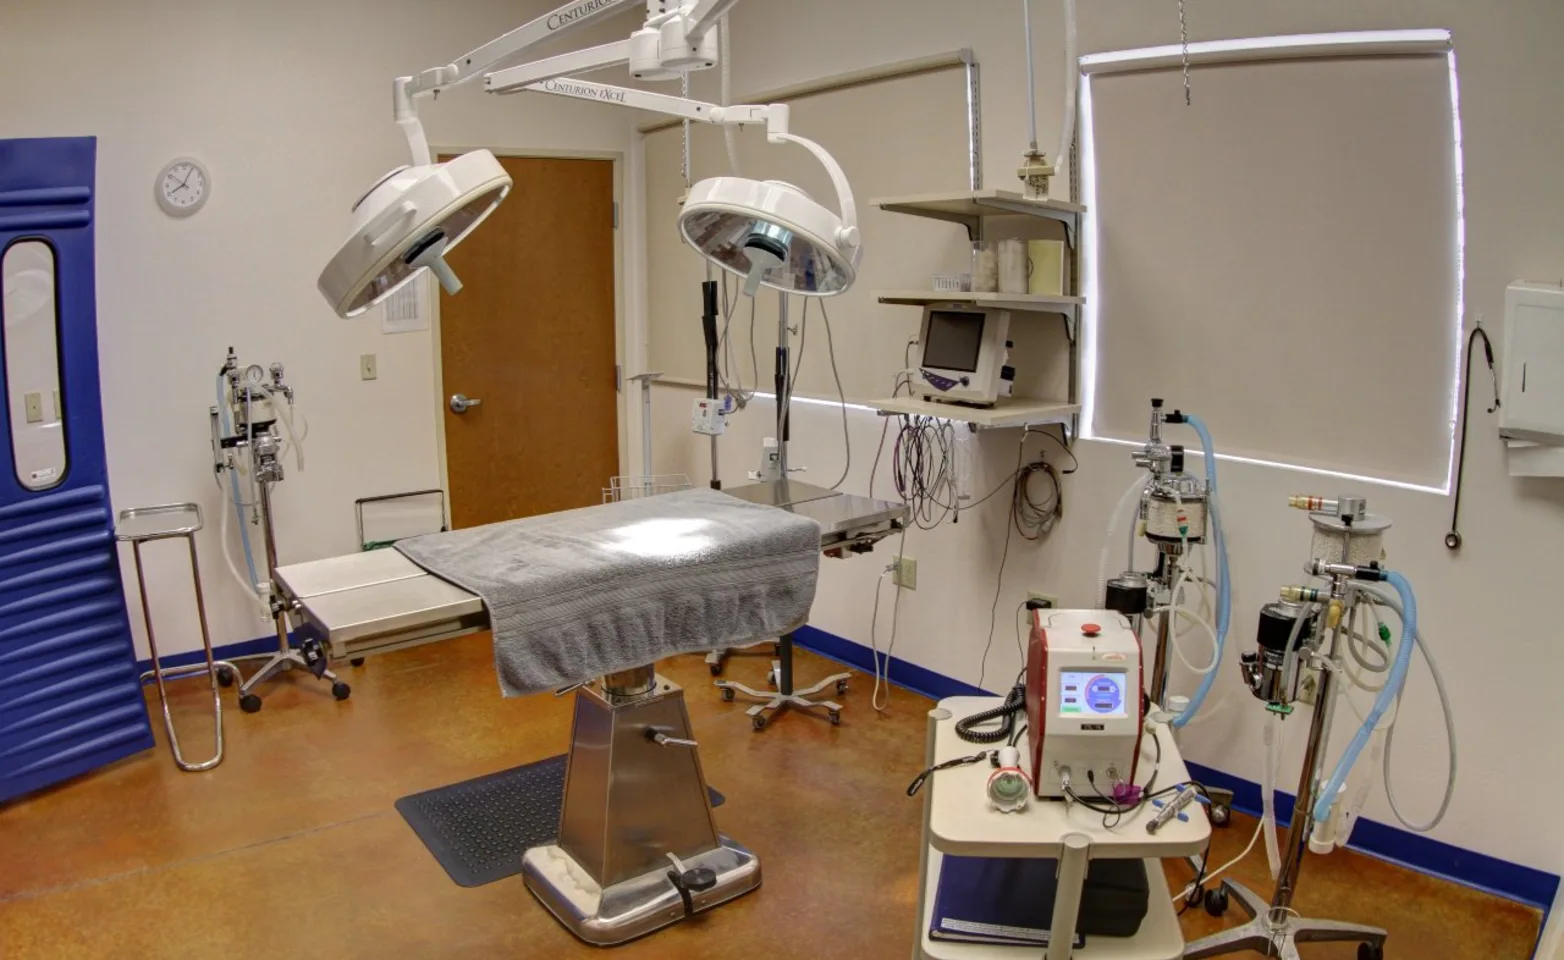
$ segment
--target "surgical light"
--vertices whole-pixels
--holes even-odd
[[[319,278],[320,291],[340,316],[354,316],[385,299],[427,267],[450,294],[462,288],[445,257],[505,198],[513,181],[489,151],[479,150],[436,165],[415,108],[416,100],[482,76],[488,93],[540,92],[655,111],[701,122],[726,125],[764,124],[769,142],[802,145],[825,167],[839,200],[838,215],[789,183],[729,177],[712,178],[694,185],[679,219],[681,236],[707,259],[744,279],[746,292],[752,297],[762,285],[790,294],[825,297],[845,292],[855,280],[861,251],[854,199],[841,168],[821,146],[788,132],[788,107],[776,104],[726,106],[578,80],[567,75],[627,63],[637,78],[666,78],[713,66],[718,56],[713,27],[736,0],[685,0],[648,6],[647,22],[630,39],[496,70],[495,65],[618,9],[638,4],[631,0],[576,0],[445,65],[394,81],[395,118],[410,147],[413,163],[388,175],[354,206],[354,228]]]
[[[444,258],[502,201],[512,186],[512,179],[491,153],[482,149],[443,163],[403,167],[389,174],[353,207],[354,227],[320,277],[318,288],[341,317],[358,315],[396,291],[427,266],[450,294],[462,286]]]

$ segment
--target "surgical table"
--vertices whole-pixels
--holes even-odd
[[[760,885],[760,861],[748,850],[717,832],[681,689],[648,666],[607,676],[577,689],[559,842],[525,851],[522,874],[529,889],[575,936],[599,946],[623,942],[738,897]],[[289,611],[301,628],[320,637],[334,657],[355,659],[480,631],[490,626],[488,612],[479,596],[428,573],[396,550],[380,550],[279,567],[275,573]],[[870,550],[877,541],[902,529],[909,513],[904,505],[837,493],[795,481],[785,480],[728,490],[735,497],[810,518],[819,524],[821,552],[837,557]],[[828,706],[805,701],[791,690],[791,634],[785,634],[778,696],[751,711],[791,706]]]
[[[486,630],[489,618],[480,597],[424,571],[394,549],[384,549],[277,567],[277,578],[290,611],[300,627],[322,639],[335,659],[358,658]],[[792,479],[732,488],[723,492],[750,502],[774,506],[814,520],[821,525],[821,551],[830,557],[865,552],[881,539],[900,531],[909,514],[906,505],[835,492]]]

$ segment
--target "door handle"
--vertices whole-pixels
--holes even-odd
[[[452,396],[449,401],[449,407],[452,412],[459,415],[467,412],[470,408],[479,406],[483,403],[481,399],[473,398],[469,398],[462,394],[458,393]]]

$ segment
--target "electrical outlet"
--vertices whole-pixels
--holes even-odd
[[[360,363],[361,379],[366,381],[375,380],[378,375],[376,354],[363,354],[360,359]]]
[[[894,584],[909,590],[917,590],[917,560],[904,556],[897,556],[893,561],[892,579]]]
[[[42,394],[38,392],[31,392],[24,395],[26,423],[38,423],[43,421]]]
[[[1028,600],[1040,604],[1049,609],[1058,609],[1058,598],[1053,596],[1036,591],[1028,591],[1027,596]]]
[[[1299,687],[1299,696],[1301,701],[1310,705],[1316,704],[1321,680],[1319,670],[1308,665],[1299,667],[1304,671]]]

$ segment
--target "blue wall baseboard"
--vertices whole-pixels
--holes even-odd
[[[1354,828],[1349,848],[1434,876],[1546,910],[1550,908],[1561,885],[1559,876],[1450,845],[1409,831],[1361,818]],[[951,696],[985,695],[989,692],[905,661],[890,658],[887,674],[893,684],[936,700]],[[795,632],[795,641],[801,646],[839,662],[873,673],[873,657],[870,648],[808,625]],[[1258,818],[1261,806],[1259,784],[1209,767],[1189,762],[1190,774],[1204,784],[1233,791],[1235,808]],[[1280,825],[1289,824],[1295,799],[1291,794],[1277,792],[1277,814]]]

